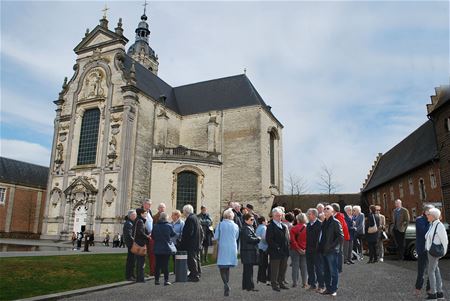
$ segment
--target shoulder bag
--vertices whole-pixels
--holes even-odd
[[[134,233],[134,237],[132,237],[133,243],[133,244],[130,251],[134,254],[140,256],[145,256],[147,252],[147,250],[146,245],[142,246],[139,246],[135,241],[137,226],[137,222],[136,225]]]
[[[372,214],[373,219],[374,223],[374,226],[370,226],[368,229],[368,233],[371,234],[376,233],[378,232],[378,228],[376,222],[374,214]]]
[[[434,240],[436,233],[438,225],[439,227],[440,222],[439,221],[436,225],[434,233],[432,239],[432,243],[429,251],[428,251],[431,256],[439,258],[444,256],[444,246],[441,244],[436,244],[435,245]]]

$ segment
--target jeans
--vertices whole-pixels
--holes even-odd
[[[159,282],[160,275],[161,271],[163,272],[164,276],[164,280],[166,283],[169,279],[169,261],[170,255],[168,254],[164,254],[160,255],[155,255],[156,260],[155,273],[155,282]]]
[[[338,270],[338,262],[339,252],[332,252],[334,253],[325,254],[323,255],[324,265],[324,278],[326,290],[332,293],[336,292],[338,288],[338,279],[339,275]]]
[[[259,249],[259,256],[260,254],[259,261],[259,265],[258,270],[257,281],[260,282],[265,283],[270,280],[270,271],[268,255],[267,251],[262,251],[264,250]]]
[[[425,271],[427,267],[428,261],[428,255],[427,251],[425,251],[421,253],[418,253],[417,270],[418,270],[417,275],[415,287],[417,290],[421,290],[423,286],[424,281]],[[430,288],[430,284],[428,279],[426,287],[427,292]]]
[[[399,259],[403,260],[404,259],[405,247],[405,232],[401,232],[396,229],[393,230],[397,248],[397,252]]]
[[[438,292],[443,292],[442,285],[442,280],[439,267],[438,265],[439,261],[439,258],[431,256],[432,255],[428,254],[428,274],[430,285],[430,292],[431,294],[435,294]]]
[[[290,250],[290,254],[292,266],[292,275],[293,285],[297,285],[299,278],[299,271],[300,269],[302,280],[302,285],[306,285],[308,277],[307,270],[306,255],[300,255],[297,251],[293,250]]]
[[[253,264],[243,264],[243,269],[242,288],[244,290],[252,290],[254,289],[253,274]]]
[[[323,264],[322,255],[321,255],[316,252],[312,253],[308,252],[306,254],[306,258],[308,274],[308,284],[312,287],[316,287],[316,284],[319,288],[323,288],[325,287],[324,283],[323,274]]]
[[[377,261],[378,259],[376,249],[377,241],[368,241],[369,257],[369,261]]]
[[[136,257],[137,275],[136,280],[138,282],[144,282],[144,272],[145,260],[145,256],[139,256],[138,255],[134,256]]]
[[[134,271],[136,259],[134,254],[131,252],[131,248],[128,248],[128,250],[126,264],[125,278],[128,280],[132,278],[134,278]]]

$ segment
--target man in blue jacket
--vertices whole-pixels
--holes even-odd
[[[418,259],[417,263],[418,263],[417,269],[418,269],[417,277],[415,286],[416,290],[416,295],[420,296],[421,291],[424,281],[424,274],[426,270],[428,261],[427,252],[425,248],[425,235],[429,228],[429,223],[427,219],[427,216],[431,208],[435,207],[431,205],[425,205],[423,208],[423,212],[422,216],[418,217],[416,220],[416,251],[418,255]],[[426,290],[428,291],[430,288],[428,280],[427,283]]]

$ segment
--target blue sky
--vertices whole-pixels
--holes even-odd
[[[307,183],[309,192],[319,192],[318,181],[321,165],[327,165],[332,169],[342,192],[358,192],[378,152],[385,152],[426,121],[426,106],[436,86],[449,83],[449,5],[447,1],[353,2],[165,2],[150,2],[148,11],[151,34],[150,41],[160,60],[159,76],[173,86],[238,74],[246,68],[248,77],[284,126],[284,171],[303,178]],[[1,72],[0,155],[48,166],[53,132],[54,105],[64,77],[71,77],[76,57],[72,49],[80,42],[86,28],[94,28],[101,17],[104,2],[75,1],[31,2],[1,1]],[[131,43],[134,39],[134,30],[142,13],[142,2],[129,2],[108,1],[110,28],[115,27],[119,17],[123,18],[125,33]]]

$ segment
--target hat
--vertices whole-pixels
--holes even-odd
[[[247,204],[246,207],[247,208],[251,210],[255,209],[254,208],[253,205],[249,204]]]

